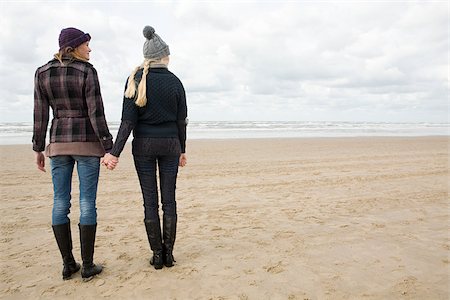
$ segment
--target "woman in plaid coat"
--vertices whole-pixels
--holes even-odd
[[[69,215],[71,204],[71,186],[73,169],[76,163],[79,178],[80,198],[80,217],[79,224],[81,247],[81,254],[83,262],[81,273],[83,279],[88,280],[102,271],[102,266],[93,264],[93,257],[97,223],[96,200],[100,163],[100,158],[112,148],[112,138],[106,122],[101,94],[96,69],[88,62],[91,49],[89,47],[90,35],[75,28],[66,28],[61,31],[59,38],[59,51],[52,60],[37,69],[35,75],[34,98],[34,118],[33,149],[36,154],[36,162],[38,169],[45,172],[45,164],[44,149],[46,156],[50,157],[54,197],[52,215],[52,227],[63,261],[63,280],[70,279],[72,274],[77,273],[81,266],[75,260],[72,254],[72,241]],[[49,118],[49,110],[50,106],[53,113],[53,118],[51,123],[49,145],[45,147],[46,135]]]

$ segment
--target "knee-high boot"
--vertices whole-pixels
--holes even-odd
[[[171,216],[163,215],[163,237],[164,259],[164,265],[167,267],[172,267],[175,260],[173,256],[173,251],[176,235],[177,215]]]
[[[161,269],[163,266],[163,252],[161,234],[161,229],[160,222],[159,218],[155,220],[149,220],[145,219],[144,221],[148,239],[150,247],[153,252],[153,256],[150,260],[150,264],[154,266],[155,269]]]
[[[79,271],[80,269],[80,264],[76,262],[73,256],[72,251],[72,239],[71,235],[70,220],[69,223],[56,225],[51,225],[60,251],[62,256],[63,262],[63,270],[62,272],[63,280],[67,280],[71,278],[71,275]]]
[[[93,263],[94,247],[95,243],[96,231],[97,224],[91,225],[83,225],[79,224],[80,233],[81,249],[81,254],[83,262],[81,273],[82,277],[84,281],[88,281],[92,279],[94,275],[101,273],[103,268],[101,265],[97,265]]]

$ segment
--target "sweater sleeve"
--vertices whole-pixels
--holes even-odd
[[[181,153],[185,153],[186,143],[186,129],[188,121],[187,116],[187,108],[185,91],[183,86],[181,82],[180,83],[180,88],[178,94],[178,99],[177,118],[178,136],[180,141],[181,149]]]
[[[115,155],[113,156],[119,157],[127,141],[129,136],[136,125],[138,120],[138,108],[132,99],[125,97],[123,98],[122,113],[122,119],[116,139],[110,154]],[[126,84],[125,89],[126,91],[127,86]]]
[[[100,87],[96,70],[93,67],[88,69],[86,80],[85,89],[86,101],[88,109],[88,113],[91,124],[105,151],[109,151],[112,147],[112,136],[109,131],[106,121]]]
[[[47,97],[42,91],[40,87],[39,76],[38,69],[35,74],[34,87],[34,113],[33,136],[32,140],[33,144],[33,150],[37,152],[41,152],[45,150],[45,145],[46,135],[49,118],[49,102]]]
[[[122,120],[112,150],[109,152],[114,156],[119,157],[124,148],[124,147],[129,136],[136,124],[132,122],[127,120]]]

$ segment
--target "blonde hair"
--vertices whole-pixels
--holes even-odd
[[[63,57],[68,57],[70,60],[70,62],[76,59],[87,62],[89,61],[79,55],[72,47],[67,47],[65,48],[60,50],[58,53],[54,54],[54,58],[58,60],[61,64],[65,64],[63,62]]]
[[[130,99],[135,99],[135,104],[140,107],[144,107],[147,103],[146,90],[146,79],[148,72],[152,65],[161,64],[167,66],[168,62],[168,56],[160,59],[145,59],[143,63],[139,66],[134,69],[128,78],[127,87],[126,92],[125,90],[124,96]],[[138,85],[135,80],[136,73],[141,69],[143,69],[142,77]]]

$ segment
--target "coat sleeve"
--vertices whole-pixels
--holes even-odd
[[[33,136],[32,140],[33,146],[33,150],[37,152],[41,152],[45,150],[45,145],[46,135],[49,118],[49,103],[48,98],[42,90],[40,86],[39,77],[39,69],[35,72],[34,87],[34,109]]]
[[[86,101],[88,109],[88,115],[92,126],[104,149],[108,152],[112,147],[112,136],[109,131],[106,120],[104,112],[103,100],[102,99],[98,77],[96,70],[93,67],[88,69],[87,77],[86,78],[85,91]]]

